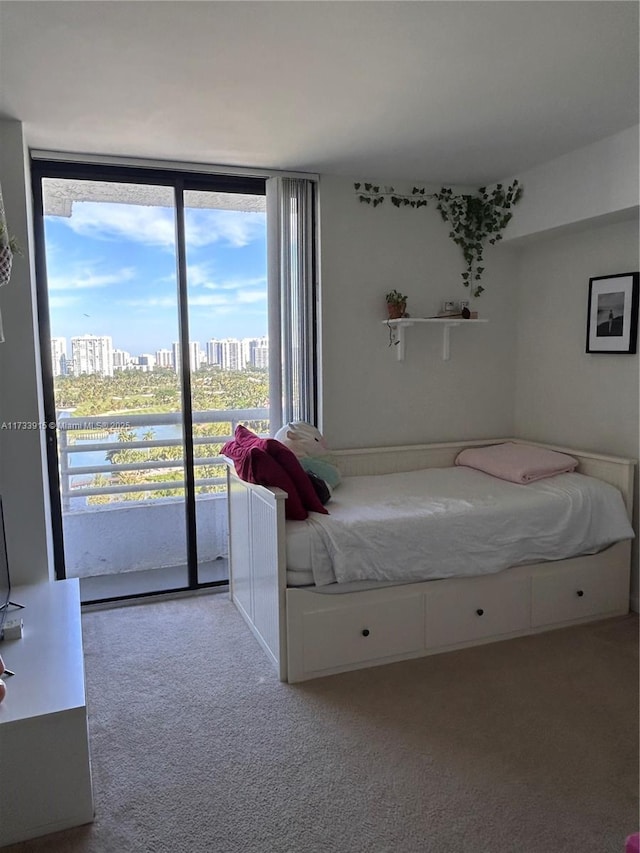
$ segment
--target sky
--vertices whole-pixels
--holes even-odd
[[[68,354],[72,335],[111,335],[114,348],[126,350],[133,356],[170,347],[178,338],[178,322],[174,222],[174,209],[130,204],[74,201],[71,217],[45,216],[45,232],[48,288],[52,337],[66,337]],[[210,338],[261,337],[267,335],[266,214],[262,212],[185,208],[190,340],[199,342],[203,349]]]

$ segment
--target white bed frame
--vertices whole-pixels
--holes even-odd
[[[312,588],[286,588],[285,491],[250,484],[238,478],[231,462],[228,466],[230,558],[230,596],[277,669],[280,679],[292,683],[335,673],[377,665],[553,629],[629,612],[630,562],[631,541],[619,542],[599,554],[512,568],[491,575],[435,580],[340,594],[327,594]],[[344,476],[380,474],[453,465],[456,456],[464,447],[489,445],[512,439],[487,440],[336,451],[331,454]],[[569,453],[579,461],[578,471],[615,485],[621,492],[631,519],[635,460],[526,441],[532,444]]]

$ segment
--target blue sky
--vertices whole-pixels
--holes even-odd
[[[69,351],[71,336],[85,334],[112,335],[114,347],[136,354],[169,347],[178,337],[174,224],[172,209],[128,204],[75,201],[71,217],[45,216],[46,251],[52,336],[66,336]],[[266,214],[258,212],[186,208],[185,215],[190,311],[190,338],[203,346],[211,338],[259,337],[267,334],[266,244]]]

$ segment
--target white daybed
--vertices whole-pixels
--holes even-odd
[[[228,468],[230,556],[230,596],[277,669],[281,680],[293,683],[330,674],[451,650],[627,613],[629,608],[630,560],[631,540],[619,541],[597,554],[518,566],[479,576],[446,578],[329,595],[321,587],[287,588],[284,491],[241,481],[230,462]],[[409,446],[336,451],[331,454],[343,476],[373,475],[452,466],[460,450],[519,439],[500,439]],[[540,444],[536,445],[570,454],[579,461],[578,472],[601,480],[619,488],[631,519],[635,460]]]

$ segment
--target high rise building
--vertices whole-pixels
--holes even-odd
[[[240,370],[244,368],[246,361],[245,349],[241,341],[237,339],[225,339],[220,342],[222,351],[221,365],[224,370]]]
[[[246,339],[248,350],[248,363],[254,367],[259,368],[267,368],[269,363],[268,354],[268,337]]]
[[[200,367],[200,347],[199,342],[189,342],[190,364],[190,368],[192,372],[198,370]],[[172,343],[173,365],[176,372],[179,372],[181,363],[180,352],[180,344],[176,342]]]
[[[66,338],[62,337],[51,337],[51,348],[52,368],[54,376],[67,375],[68,367],[66,349]]]
[[[114,371],[127,370],[132,361],[130,353],[119,349],[113,349],[113,365]]]
[[[71,343],[74,375],[91,374],[99,374],[105,376],[113,376],[113,345],[111,336],[101,336],[86,335],[71,337]]]
[[[220,366],[222,363],[222,342],[216,339],[212,339],[207,342],[206,347],[207,364],[211,366]]]
[[[155,354],[156,364],[158,368],[169,368],[173,367],[173,354],[171,350],[165,349],[159,349]]]

